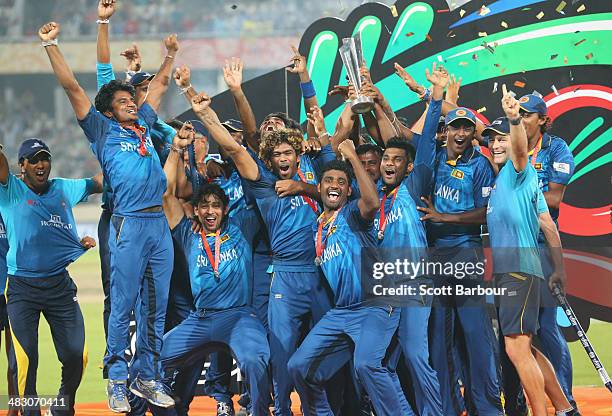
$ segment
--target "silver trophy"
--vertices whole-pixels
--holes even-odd
[[[343,39],[343,45],[340,47],[339,52],[348,76],[350,82],[355,88],[357,95],[356,99],[352,100],[351,107],[352,111],[357,114],[362,114],[371,111],[374,106],[374,101],[369,97],[360,94],[362,83],[359,69],[364,63],[360,31],[352,37]]]

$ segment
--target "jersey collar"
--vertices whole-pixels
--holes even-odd
[[[474,156],[476,151],[476,149],[472,146],[470,146],[463,154],[458,156],[456,159],[452,160],[447,159],[445,163],[451,166],[456,166],[459,162],[466,164],[470,162]],[[445,153],[445,157],[448,158],[448,154],[446,150]]]

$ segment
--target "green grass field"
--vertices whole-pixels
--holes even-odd
[[[85,372],[84,378],[79,389],[77,399],[79,403],[100,402],[105,400],[105,385],[100,367],[104,351],[105,342],[102,319],[102,292],[99,273],[98,251],[92,250],[85,255],[70,267],[70,272],[79,287],[79,298],[85,321],[86,331],[86,340],[89,350],[89,363]],[[56,394],[59,387],[60,366],[53,345],[47,322],[42,317],[40,327],[39,343],[38,394]],[[570,343],[570,349],[573,361],[575,386],[601,386],[600,380],[584,350],[578,342]],[[612,349],[607,347],[612,339],[612,323],[592,322],[589,330],[588,335],[602,361],[612,370]],[[0,374],[6,374],[6,359],[0,359]]]

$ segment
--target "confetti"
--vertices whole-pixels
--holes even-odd
[[[478,58],[478,56],[475,52],[472,56],[473,61],[474,60],[477,60]]]
[[[498,63],[494,63],[495,68],[496,67],[500,67],[500,64]]]
[[[486,111],[486,107],[482,107],[478,109],[477,112],[478,113],[482,113]]]
[[[550,56],[550,60],[553,60],[557,58],[558,56],[558,54],[554,54]]]
[[[581,89],[581,87],[577,87],[577,88],[573,90],[573,93],[577,93],[576,92]]]
[[[586,38],[584,38],[582,39],[573,45],[576,46],[577,46],[586,41]]]
[[[565,1],[561,1],[555,10],[559,13],[561,13],[567,4]]]
[[[574,77],[571,69],[569,72],[570,77],[570,81],[574,82],[572,81],[574,81]]]
[[[484,5],[480,8],[479,13],[479,15],[482,16],[484,16],[490,13],[490,9]]]
[[[462,9],[461,8],[459,15],[460,13],[460,17],[463,17],[465,15],[466,11]]]
[[[409,37],[414,35],[414,32],[408,32],[407,34],[406,32],[406,37]]]
[[[438,55],[437,58],[439,62],[443,62],[443,59],[441,55]]]
[[[487,32],[478,32],[478,36],[481,37],[485,37],[487,36]]]
[[[446,13],[450,11],[449,9],[441,9],[437,10],[437,13]]]
[[[526,84],[524,82],[520,81],[515,81],[513,85],[519,88],[524,88]]]
[[[556,95],[558,96],[559,94],[555,85],[553,84],[551,87],[551,88],[555,94]]]
[[[526,7],[520,10],[523,11],[528,11],[532,9],[530,7]]]
[[[428,34],[427,33],[426,38],[429,42],[432,42],[432,39],[430,35]]]
[[[575,11],[580,12],[581,12],[587,9],[586,8],[584,5],[580,5],[582,6],[579,6],[577,10]]]
[[[588,54],[584,57],[588,60],[591,60],[589,59],[593,58],[593,54],[592,52]]]
[[[483,41],[481,45],[482,46],[486,49],[491,53],[494,53],[495,51],[495,49],[489,44],[485,41]]]
[[[536,16],[536,17],[538,20],[542,19],[543,16],[544,18],[544,12],[540,11]]]
[[[501,21],[501,23],[500,23],[502,27],[507,28],[508,28],[508,23],[504,22],[506,21]]]
[[[567,56],[564,56],[564,64],[567,64],[568,63],[568,59]]]
[[[457,35],[452,31],[454,30],[450,30],[447,34],[446,36],[452,38],[453,38]]]
[[[463,66],[467,66],[468,64],[468,62],[462,61],[458,63],[460,64],[458,65]]]
[[[492,93],[496,93],[497,91],[498,86],[498,82],[494,82],[494,84],[493,88]]]
[[[505,67],[501,69],[500,74],[502,74],[502,76],[505,72],[507,68],[506,69]]]
[[[397,9],[395,5],[393,5],[390,7],[391,11],[393,17],[398,17],[398,13]]]
[[[511,90],[508,91],[509,95],[511,95],[512,97],[516,97],[517,94],[513,91]]]

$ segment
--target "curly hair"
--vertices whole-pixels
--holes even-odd
[[[129,92],[133,100],[135,100],[135,88],[131,84],[117,80],[113,80],[101,87],[96,96],[94,101],[96,110],[102,113],[108,112],[112,112],[112,103],[114,95],[117,91],[124,91]]]
[[[262,136],[259,152],[259,157],[269,169],[272,169],[271,161],[273,152],[275,148],[283,143],[289,144],[295,151],[297,156],[301,153],[302,149],[303,135],[299,132],[297,132],[293,129],[281,129],[269,132]]]
[[[296,121],[289,117],[286,113],[282,112],[275,112],[269,114],[264,118],[264,122],[268,119],[273,117],[278,118],[282,120],[284,124],[286,129],[293,130],[291,129],[301,130],[300,124]]]

